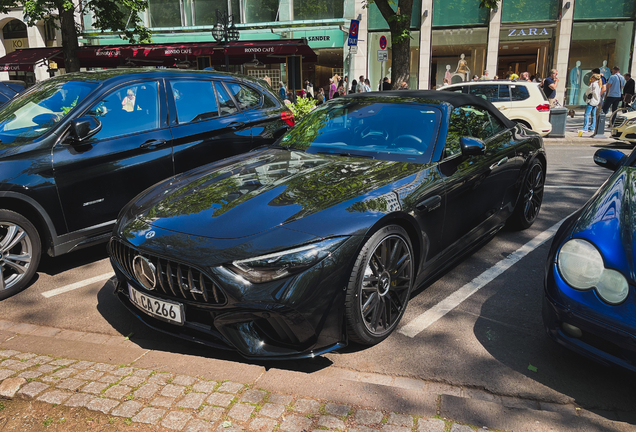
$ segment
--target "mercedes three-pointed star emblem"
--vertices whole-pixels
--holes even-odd
[[[145,288],[149,290],[153,290],[156,286],[157,281],[156,276],[156,269],[152,262],[143,256],[137,255],[133,261],[133,270],[136,277],[139,283]]]

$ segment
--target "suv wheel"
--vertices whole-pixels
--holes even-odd
[[[39,236],[37,231],[31,222],[20,214],[7,210],[0,210],[0,300],[10,297],[25,288],[35,274],[40,259],[41,245]]]

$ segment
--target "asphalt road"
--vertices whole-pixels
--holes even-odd
[[[606,410],[634,411],[634,377],[623,372],[607,369],[559,347],[546,337],[541,320],[541,299],[545,262],[551,239],[537,247],[467,298],[456,301],[446,314],[417,331],[417,324],[422,315],[463,290],[477,276],[491,273],[495,265],[578,209],[609,176],[610,172],[595,165],[591,159],[596,147],[585,145],[548,145],[548,174],[543,205],[538,221],[529,229],[522,232],[501,231],[495,238],[425,289],[421,289],[414,294],[398,330],[384,342],[372,348],[351,347],[309,361],[268,363],[270,367],[297,370],[311,370],[334,367],[435,381],[490,391],[500,394],[561,403],[573,402],[602,414]],[[112,294],[113,284],[108,278],[111,268],[103,245],[54,259],[46,258],[33,285],[21,293],[0,303],[0,316],[6,320],[113,335],[131,335],[132,340],[145,347],[207,356],[240,362],[246,361],[233,352],[211,352],[200,347],[153,331],[136,321]],[[102,275],[101,281],[48,297],[42,294]],[[611,145],[626,152],[630,148]]]

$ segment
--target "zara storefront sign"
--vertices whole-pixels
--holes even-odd
[[[508,29],[508,37],[531,36],[549,36],[548,28],[532,28],[514,28]]]

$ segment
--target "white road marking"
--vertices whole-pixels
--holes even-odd
[[[566,217],[522,246],[513,253],[493,266],[430,309],[418,316],[400,329],[399,333],[407,336],[413,338],[433,324],[460,304],[489,283],[531,252],[540,246],[552,237],[567,217]]]
[[[45,298],[49,298],[54,296],[68,292],[99,282],[109,279],[114,275],[115,274],[112,272],[104,274],[62,287],[41,293]]]
[[[600,186],[599,187],[589,186],[559,186],[545,185],[544,187],[547,189],[580,189],[593,190],[597,190]]]

